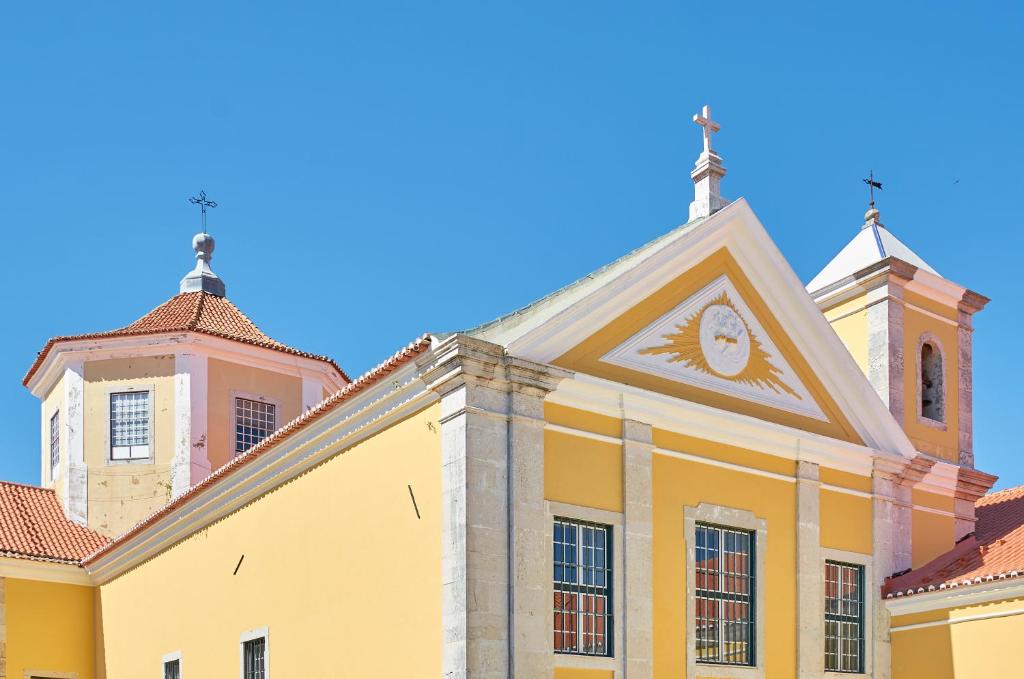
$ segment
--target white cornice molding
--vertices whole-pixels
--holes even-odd
[[[103,584],[302,474],[311,468],[382,431],[396,422],[438,400],[438,394],[427,389],[420,379],[414,363],[397,370],[378,383],[277,444],[254,460],[232,472],[222,480],[188,499],[184,504],[86,566],[88,572],[98,584]]]
[[[632,307],[652,291],[660,288],[719,249],[726,247],[758,292],[770,311],[779,321],[816,376],[858,433],[870,447],[910,458],[915,452],[909,438],[887,410],[850,354],[822,314],[744,199],[739,199],[692,228],[682,230],[665,244],[661,244],[653,253],[557,311],[552,306],[534,311],[536,319],[516,318],[514,328],[506,333],[491,332],[505,343],[509,353],[543,363],[551,362],[597,330],[619,310]]]
[[[63,373],[63,367],[67,362],[88,361],[201,352],[211,358],[298,377],[319,379],[330,392],[340,390],[347,382],[333,367],[323,361],[307,357],[196,332],[174,332],[157,334],[59,341],[52,347],[43,363],[36,371],[27,385],[33,395],[42,400]]]
[[[883,600],[891,615],[899,616],[939,610],[964,607],[1024,597],[1024,582],[1019,578],[1011,578],[1007,577],[977,584],[962,585],[918,593],[913,595],[895,596]]]
[[[86,586],[92,586],[94,582],[83,568],[78,565],[20,558],[0,556],[0,577],[7,578]]]
[[[787,459],[810,461],[830,468],[866,476],[871,475],[877,459],[885,460],[899,470],[909,462],[901,456],[744,415],[703,405],[576,372],[547,397],[550,402],[617,418],[631,419],[647,423],[657,428]]]

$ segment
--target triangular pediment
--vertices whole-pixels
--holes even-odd
[[[600,358],[600,362],[663,378],[792,413],[827,421],[827,416],[727,274],[722,274],[685,300]]]
[[[745,201],[741,199],[711,216],[684,225],[592,274],[512,314],[468,332],[475,337],[503,345],[511,355],[568,369],[576,373],[657,393],[905,456],[914,449]]]

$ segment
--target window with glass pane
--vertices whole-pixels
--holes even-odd
[[[150,391],[133,391],[110,394],[110,436],[112,460],[124,460],[147,459],[150,454]]]
[[[754,548],[754,536],[751,532],[697,523],[695,538],[695,632],[696,645],[695,654],[697,662],[734,665],[752,665],[754,661],[754,574],[752,569]]]
[[[59,443],[59,410],[52,415],[50,422],[50,439],[49,443],[50,447],[51,479],[59,464],[59,454],[60,450]]]
[[[171,660],[164,663],[164,679],[180,679],[180,660],[174,659],[176,660]]]
[[[267,437],[275,430],[276,409],[274,404],[242,398],[235,398],[235,454],[241,454]]]
[[[600,656],[612,656],[612,617],[611,526],[567,519],[556,518],[554,522],[553,548],[554,553],[554,650],[558,653]]]
[[[265,679],[266,674],[265,661],[266,641],[265,637],[261,637],[244,642],[243,647],[243,679]]]
[[[840,672],[863,673],[864,641],[863,637],[864,621],[863,582],[864,576],[864,566],[830,561],[825,562],[825,659],[826,670]]]

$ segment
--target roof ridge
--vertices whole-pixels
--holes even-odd
[[[55,490],[54,489],[30,484],[7,480],[0,480],[0,485],[14,486],[29,489],[42,491],[55,494]]]
[[[199,296],[192,319],[185,325],[188,330],[195,330],[198,326],[202,311],[205,304],[206,293],[203,291],[198,291]]]

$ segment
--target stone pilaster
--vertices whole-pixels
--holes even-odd
[[[442,473],[442,572],[443,678],[448,679],[503,679],[552,675],[551,634],[545,623],[552,602],[548,598],[550,571],[539,566],[549,548],[545,541],[547,523],[543,494],[543,398],[568,372],[506,357],[500,346],[457,335],[447,339],[419,361],[424,381],[441,396]]]
[[[899,260],[890,260],[890,268],[882,285],[871,292],[870,296],[883,295],[882,299],[874,302],[867,308],[868,340],[868,379],[900,426],[904,426],[905,405],[904,382],[904,316],[903,285],[913,278],[916,268]]]
[[[957,338],[958,373],[957,377],[958,399],[958,429],[959,461],[961,465],[974,468],[973,437],[973,352],[972,343],[973,327],[973,314],[983,309],[989,299],[967,290],[958,305],[958,314],[959,320]]]
[[[624,645],[625,675],[630,679],[650,679],[653,675],[653,532],[652,463],[654,448],[651,425],[627,419],[623,423],[624,547],[624,570],[625,610],[623,635]]]
[[[796,486],[797,506],[796,550],[797,554],[797,675],[799,679],[819,679],[824,676],[824,612],[823,567],[820,540],[820,494],[819,465],[805,461],[798,461]]]
[[[912,540],[911,487],[903,482],[904,466],[876,459],[872,480],[873,512],[874,582],[868,592],[877,593],[889,575],[911,568]],[[874,679],[888,679],[891,671],[891,652],[888,611],[884,605],[874,606],[872,650],[874,674]]]
[[[80,360],[67,365],[63,378],[65,408],[64,425],[66,432],[66,450],[63,455],[67,462],[67,473],[65,477],[64,500],[64,509],[66,517],[85,526],[88,521],[88,471],[85,463],[84,448],[84,364]]]
[[[6,679],[7,675],[6,656],[7,647],[6,643],[7,639],[6,612],[6,578],[0,577],[0,679]]]

